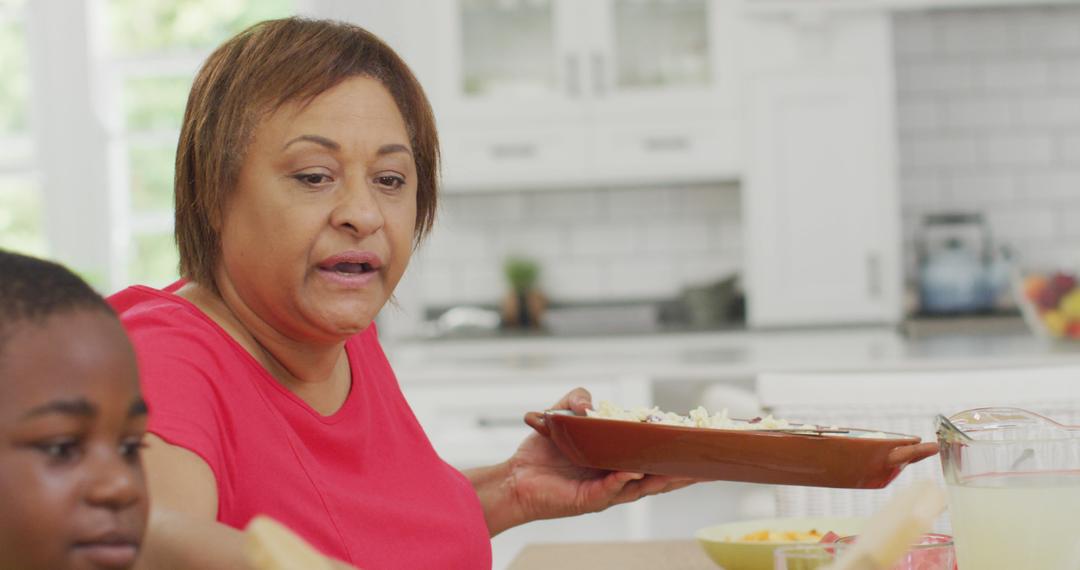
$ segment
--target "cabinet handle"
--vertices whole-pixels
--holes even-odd
[[[595,96],[603,96],[606,90],[607,80],[605,73],[605,59],[603,53],[597,52],[592,54],[593,87]]]
[[[537,153],[537,148],[536,144],[530,143],[506,143],[492,145],[489,150],[492,157],[499,160],[529,159],[535,157]]]
[[[669,136],[667,137],[650,137],[643,140],[642,145],[647,151],[654,152],[666,152],[686,150],[691,147],[691,142],[688,136]]]
[[[567,92],[571,98],[578,98],[581,94],[581,87],[579,61],[577,54],[571,53],[566,56],[565,64],[566,84],[566,88]]]
[[[866,262],[867,276],[867,292],[870,299],[880,299],[882,295],[881,271],[881,267],[879,255],[873,251],[867,254]]]

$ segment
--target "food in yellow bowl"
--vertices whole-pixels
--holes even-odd
[[[808,531],[779,531],[768,529],[763,529],[746,534],[739,538],[733,539],[733,541],[744,542],[773,542],[796,543],[810,543],[819,542],[826,534],[816,529],[812,529]]]
[[[710,558],[725,570],[773,570],[773,551],[779,546],[817,542],[829,531],[841,536],[859,534],[867,519],[854,517],[813,517],[809,518],[783,518],[750,520],[711,526],[698,530],[695,537]]]

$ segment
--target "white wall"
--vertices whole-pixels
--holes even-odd
[[[908,13],[897,16],[895,23],[901,187],[908,268],[914,267],[912,242],[915,229],[923,213],[956,210],[983,211],[998,239],[1012,245],[1030,265],[1066,265],[1080,270],[1080,6],[1059,6]]]

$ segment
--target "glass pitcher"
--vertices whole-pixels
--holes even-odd
[[[1066,426],[1037,414],[1017,408],[984,408],[965,411],[949,417],[939,416],[937,426],[941,462],[947,486],[952,524],[960,570],[1010,570],[1027,569],[1080,570],[1080,426]]]

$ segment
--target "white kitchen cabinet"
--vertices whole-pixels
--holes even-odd
[[[652,399],[650,382],[645,378],[629,376],[625,377],[585,377],[535,383],[520,382],[513,379],[430,383],[402,383],[402,389],[414,413],[443,460],[461,469],[496,464],[509,458],[531,430],[522,420],[527,411],[541,411],[554,404],[556,399],[578,387],[587,387],[595,401],[632,402],[649,405]]]
[[[781,14],[748,17],[747,50],[756,52],[746,77],[747,141],[743,201],[745,210],[748,318],[753,327],[852,323],[897,322],[901,315],[899,210],[896,186],[894,110],[890,26],[887,14],[864,12],[825,16],[820,19],[788,18]]]
[[[429,71],[421,74],[435,107],[444,144],[444,182],[447,190],[482,190],[714,180],[734,177],[737,167],[737,125],[734,110],[735,48],[731,0],[454,0],[425,2],[410,0],[401,4],[401,13],[426,11],[427,47],[412,49],[415,60]],[[415,21],[402,14],[402,21]]]

